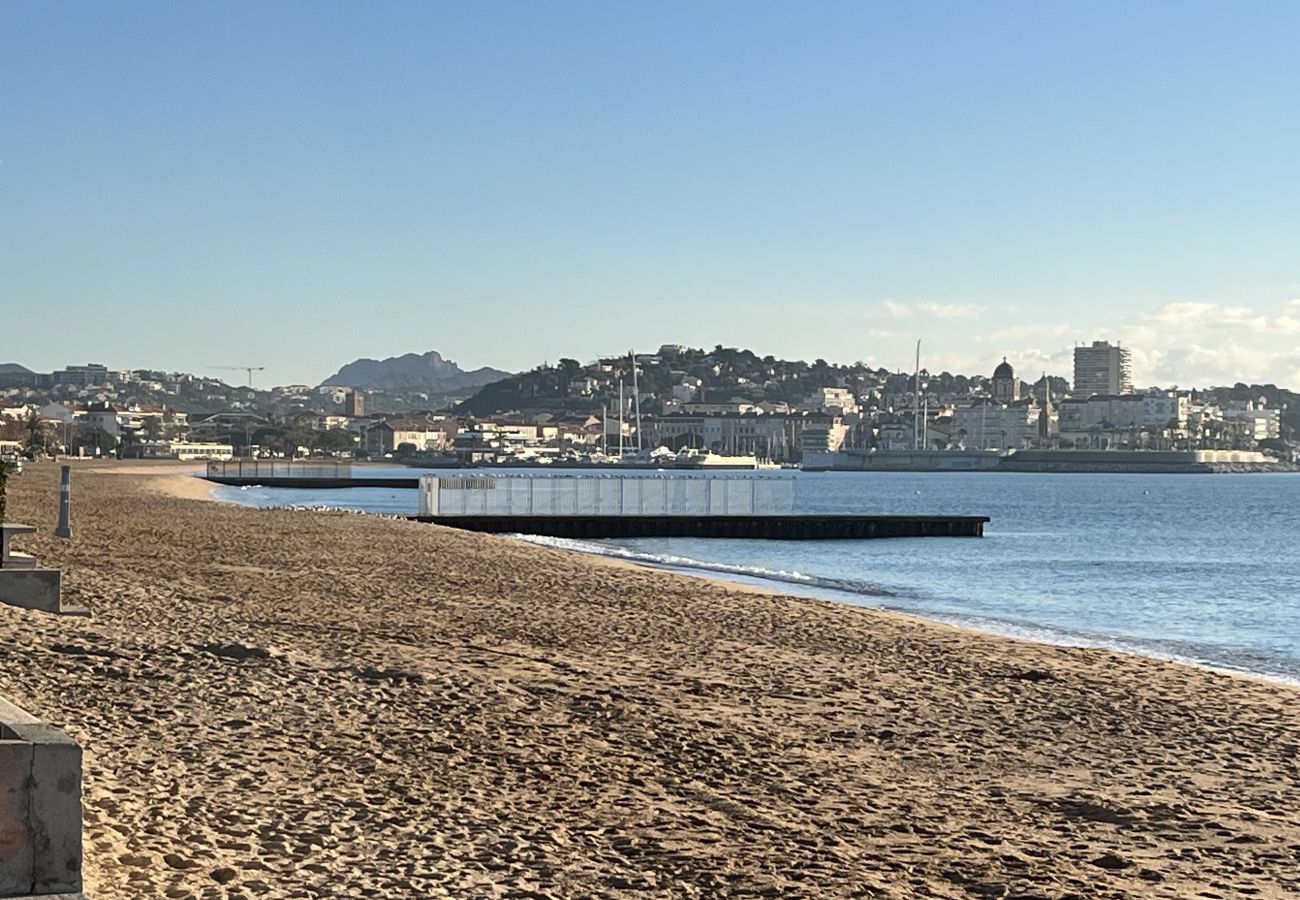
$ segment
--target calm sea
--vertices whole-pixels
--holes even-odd
[[[539,543],[629,559],[671,569],[776,587],[786,592],[907,612],[986,631],[1072,645],[1101,646],[1300,682],[1300,475],[1092,475],[937,473],[797,473],[797,506],[808,513],[980,514],[992,517],[984,539],[899,539],[875,541],[758,542],[741,540],[647,539],[593,542],[525,538]],[[415,490],[312,491],[216,488],[218,498],[257,505],[328,506],[386,513],[415,513]],[[369,471],[365,474],[412,477],[416,470]]]

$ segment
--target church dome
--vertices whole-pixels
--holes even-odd
[[[1010,379],[1014,378],[1014,369],[1004,358],[1003,362],[996,367],[993,374],[993,379]]]

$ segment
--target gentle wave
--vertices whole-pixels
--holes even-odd
[[[666,568],[707,572],[764,581],[769,581],[872,597],[895,597],[896,592],[879,585],[853,579],[842,579],[810,575],[794,571],[771,570],[766,568],[705,561],[668,554],[645,553],[610,545],[564,538],[519,534],[513,534],[514,538],[537,545],[614,558]]]
[[[930,607],[916,594],[906,594],[864,581],[810,575],[799,572],[705,561],[676,555],[647,553],[616,546],[566,538],[513,534],[515,539],[542,546],[629,561],[664,569],[725,575],[756,582],[773,582],[804,588],[796,593],[820,599],[844,600],[844,594],[873,598],[901,598],[903,603],[869,602],[865,605],[999,636],[1058,646],[1105,649],[1236,675],[1246,675],[1300,687],[1300,671],[1288,657],[1242,651],[1235,652],[1223,647],[1170,640],[1142,639],[1052,626],[1037,623]]]
[[[1063,647],[1098,649],[1161,660],[1232,675],[1243,675],[1292,686],[1300,686],[1300,669],[1289,656],[1202,643],[1142,638],[1050,626],[983,615],[955,613],[941,610],[912,609],[886,606],[889,610],[918,616],[963,628],[1000,636]]]

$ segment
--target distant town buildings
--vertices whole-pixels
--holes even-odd
[[[703,450],[729,455],[751,455],[780,462],[797,461],[806,442],[820,449],[839,450],[848,430],[841,417],[820,413],[766,414],[750,408],[743,411],[732,409],[717,409],[684,414],[673,414],[648,418],[645,423],[650,446],[664,446],[671,450]]]
[[[1084,398],[1094,395],[1115,395],[1132,393],[1133,388],[1130,365],[1130,351],[1117,345],[1112,345],[1106,341],[1095,341],[1089,346],[1077,346],[1074,350],[1074,396]]]
[[[38,382],[46,386],[60,385],[76,388],[83,388],[95,386],[108,386],[124,384],[132,380],[133,373],[127,371],[111,370],[103,364],[89,363],[84,365],[71,365],[63,369],[54,371],[49,376],[37,376]]]
[[[365,414],[365,398],[363,393],[358,390],[351,390],[344,397],[344,414],[348,417],[354,418],[363,417]]]
[[[1002,363],[995,368],[992,379],[992,391],[994,401],[1005,405],[1013,403],[1020,399],[1020,380],[1015,376],[1014,369],[1004,356]]]
[[[1235,401],[1227,405],[1223,412],[1224,421],[1243,438],[1255,442],[1280,438],[1280,413],[1279,409],[1265,408],[1262,402],[1252,401]]]
[[[816,412],[839,416],[850,415],[858,413],[858,403],[851,390],[841,387],[821,387],[815,391],[804,401],[803,409],[810,412]]]
[[[1065,379],[1044,373],[1029,387],[1006,356],[986,375],[891,371],[866,365],[783,360],[722,346],[707,350],[667,344],[655,355],[615,355],[584,364],[570,358],[492,383],[457,401],[406,388],[354,388],[345,384],[287,385],[261,390],[200,376],[151,370],[117,371],[98,363],[71,365],[48,374],[8,371],[0,375],[0,439],[50,452],[88,455],[212,457],[310,455],[416,458],[425,463],[605,462],[610,456],[635,453],[641,462],[671,454],[749,456],[781,463],[883,452],[1070,450],[1264,450],[1292,459],[1299,397],[1274,385],[1237,385],[1200,391],[1157,387],[1133,390],[1128,349],[1098,341],[1074,349],[1074,391]]]

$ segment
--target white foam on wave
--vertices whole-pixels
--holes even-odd
[[[897,592],[865,582],[811,575],[799,572],[706,561],[676,555],[647,553],[611,545],[565,538],[517,534],[510,536],[537,545],[619,559],[704,577],[711,575],[723,575],[749,582],[774,582],[800,588],[792,593],[814,598],[851,602],[915,616],[993,635],[1057,646],[1102,649],[1182,664],[1231,675],[1245,676],[1300,687],[1300,677],[1264,665],[1257,667],[1233,665],[1195,647],[1185,646],[1176,651],[1162,648],[1161,644],[1115,635],[1087,634],[1047,625],[913,606],[896,606],[875,598],[899,597]]]
[[[798,571],[773,570],[761,567],[706,561],[677,555],[647,553],[611,545],[565,538],[516,534],[514,538],[538,545],[636,562],[652,566],[690,572],[694,571],[738,577],[758,581],[769,581],[802,586],[809,588],[873,597],[888,597],[896,595],[892,591],[879,585],[851,579],[839,579],[805,574]]]
[[[1262,662],[1255,667],[1247,665],[1234,665],[1216,657],[1211,647],[1209,653],[1189,644],[1182,644],[1180,650],[1166,649],[1177,642],[1158,642],[1126,637],[1084,633],[1045,625],[1020,623],[983,616],[900,610],[959,627],[991,634],[1055,646],[1106,650],[1165,661],[1235,676],[1247,676],[1277,683],[1300,687],[1300,675],[1286,672]]]

